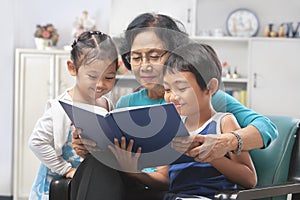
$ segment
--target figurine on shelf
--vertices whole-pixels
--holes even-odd
[[[232,75],[232,78],[236,79],[239,78],[239,75],[237,71],[237,67],[236,66]]]
[[[79,18],[77,17],[73,25],[74,27],[73,33],[72,34],[74,38],[77,38],[81,33],[85,31],[89,31],[96,30],[95,20],[91,18],[89,18],[88,13],[87,11],[83,11],[82,14],[81,18]]]
[[[230,67],[228,63],[226,61],[222,63],[222,77],[227,78],[232,78],[231,75]]]

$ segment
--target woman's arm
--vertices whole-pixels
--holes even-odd
[[[250,150],[258,148],[265,148],[278,136],[278,132],[276,126],[267,118],[249,109],[244,106],[234,98],[223,91],[219,90],[213,96],[212,100],[212,104],[215,110],[219,112],[228,112],[233,114],[237,120],[242,129],[237,131],[243,139],[243,150]],[[231,143],[231,149],[237,149],[237,143]],[[231,138],[227,138],[231,141],[234,137],[231,136]]]

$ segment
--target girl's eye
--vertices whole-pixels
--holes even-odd
[[[89,78],[93,79],[97,79],[97,76],[92,75],[88,75]]]

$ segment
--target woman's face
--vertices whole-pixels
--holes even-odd
[[[167,58],[168,54],[164,47],[163,43],[159,37],[152,31],[146,31],[138,34],[133,41],[131,50],[130,55],[130,60],[131,66],[137,81],[144,87],[150,90],[156,88],[158,86],[162,87],[163,74],[162,72],[163,68],[163,64]]]

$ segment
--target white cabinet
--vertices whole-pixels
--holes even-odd
[[[13,193],[14,199],[27,199],[33,182],[39,166],[39,161],[31,151],[28,146],[28,139],[38,118],[42,116],[47,100],[56,96],[74,83],[74,79],[68,74],[66,61],[70,56],[68,51],[58,50],[44,50],[44,51],[32,49],[16,49],[15,60],[15,76],[14,119],[14,178]]]
[[[251,52],[249,56],[251,74],[250,79],[251,80],[250,91],[251,100],[249,106],[258,112],[267,115],[285,115],[300,118],[300,95],[299,91],[300,81],[300,59],[299,55],[300,49],[300,39],[280,39],[276,38],[272,39],[266,39],[258,38],[256,39],[252,39],[249,50]]]
[[[196,11],[197,5],[196,7],[197,0],[166,0],[162,1],[156,0],[149,1],[131,0],[122,1],[116,0],[112,0],[111,7],[111,11],[109,27],[109,34],[113,36],[118,36],[123,33],[126,28],[131,21],[139,14],[146,12],[153,12],[167,15],[172,17],[182,22],[185,26],[186,30],[189,34],[194,35],[195,31],[196,23]]]
[[[223,79],[224,87],[225,90],[245,90],[247,94],[247,106],[259,113],[266,115],[285,115],[300,118],[300,93],[297,92],[300,84],[300,66],[299,61],[300,43],[300,39],[278,38],[262,38],[256,37],[252,38],[216,37],[192,37],[196,41],[206,43],[210,45],[216,50],[221,62],[227,61],[231,67],[231,72],[236,67],[240,75],[240,79]]]

